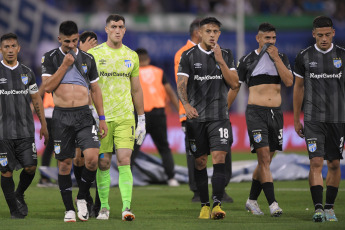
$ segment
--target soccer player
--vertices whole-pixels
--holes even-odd
[[[133,178],[130,166],[130,161],[135,139],[137,140],[137,144],[141,145],[146,133],[145,124],[145,118],[143,102],[143,94],[139,78],[139,62],[137,53],[121,43],[126,31],[124,16],[113,14],[106,19],[105,31],[107,34],[107,41],[88,51],[95,57],[100,78],[99,83],[102,90],[105,110],[106,121],[109,128],[109,135],[101,141],[99,161],[99,168],[97,172],[97,186],[99,195],[101,202],[101,209],[97,219],[109,219],[110,207],[108,201],[110,186],[110,174],[109,172],[114,144],[116,148],[116,154],[119,173],[119,187],[123,204],[122,211],[122,220],[127,221],[132,221],[135,217],[131,210],[131,204],[133,185]],[[136,131],[133,104],[138,115],[138,122]]]
[[[258,163],[253,173],[252,180],[252,184],[249,197],[246,203],[246,209],[256,215],[264,215],[256,201],[263,189],[269,205],[271,216],[278,217],[282,214],[283,210],[279,207],[275,198],[273,180],[270,168],[270,164],[276,150],[282,150],[283,138],[283,114],[281,110],[281,80],[287,87],[292,86],[293,82],[293,75],[286,55],[278,52],[276,45],[276,30],[274,26],[268,23],[262,23],[259,27],[256,37],[259,47],[240,59],[238,67],[239,81],[241,83],[246,82],[249,89],[248,105],[246,111],[246,118],[248,133],[250,140],[251,152],[257,154]],[[230,89],[228,96],[228,103],[230,107],[241,88]]]
[[[85,31],[79,35],[79,49],[85,52],[86,52],[90,49],[98,45],[97,38],[97,34],[91,31]],[[76,148],[76,152],[75,157],[73,160],[73,170],[78,186],[80,185],[81,177],[85,164],[84,154],[82,152],[80,148]],[[89,216],[92,217],[97,217],[99,211],[100,205],[99,197],[98,196],[97,190],[96,188],[95,203],[94,205],[93,199],[90,194],[89,192],[86,197],[88,212],[89,210]],[[99,122],[97,113],[94,108],[92,104],[92,99],[90,93],[89,95],[89,106],[96,121],[97,127]]]
[[[107,127],[104,116],[102,94],[97,82],[99,78],[93,56],[82,51],[77,48],[79,35],[76,23],[72,21],[65,21],[60,24],[58,40],[61,44],[61,46],[46,53],[42,59],[42,79],[46,92],[53,92],[53,97],[55,106],[53,116],[52,128],[53,132],[55,157],[58,161],[59,174],[58,177],[58,182],[61,194],[66,210],[64,220],[66,222],[75,222],[76,219],[71,190],[72,184],[71,175],[72,161],[75,155],[75,147],[80,147],[83,152],[85,160],[85,167],[82,173],[77,198],[78,218],[83,221],[87,221],[89,217],[87,206],[86,198],[92,183],[95,180],[98,163],[99,147],[99,140],[95,121],[89,108],[89,87],[91,90],[91,96],[99,116],[99,127],[101,139],[107,135]]]
[[[177,74],[178,68],[182,53],[187,50],[200,43],[201,39],[199,33],[200,23],[200,19],[195,19],[190,25],[189,31],[190,35],[190,39],[188,39],[186,44],[177,51],[174,58],[175,78],[177,84],[178,77]],[[185,135],[185,145],[188,171],[189,185],[190,190],[194,193],[192,198],[192,202],[200,202],[200,195],[195,182],[194,171],[194,164],[195,160],[193,155],[190,151],[187,135]],[[225,164],[226,177],[225,188],[230,181],[232,173],[231,156],[231,147],[226,155]],[[179,114],[183,132],[186,134],[186,122],[187,116],[186,118],[185,110],[181,102],[179,102]],[[232,203],[233,199],[224,191],[222,202],[228,202]],[[230,147],[232,143],[232,140],[230,140]]]
[[[296,76],[293,96],[294,120],[295,130],[300,137],[305,138],[309,155],[310,163],[309,182],[312,199],[315,207],[315,212],[312,218],[314,222],[333,221],[338,221],[333,209],[341,178],[340,159],[343,159],[342,155],[344,144],[345,102],[345,82],[344,77],[345,69],[344,65],[345,61],[345,49],[332,43],[335,32],[332,21],[329,17],[323,16],[314,18],[312,35],[317,43],[301,51],[296,58],[294,72]],[[323,185],[322,170],[324,160],[327,160],[328,170],[326,180],[326,201],[323,207]],[[304,102],[304,129],[300,121],[300,113],[303,100]]]
[[[161,68],[159,68],[150,64],[151,60],[146,49],[140,48],[136,50],[139,58],[139,77],[143,92],[144,104],[144,109],[146,120],[146,130],[151,136],[161,156],[164,170],[167,177],[167,184],[174,187],[179,186],[179,182],[174,178],[175,174],[174,169],[174,162],[167,138],[167,127],[165,111],[167,96],[170,100],[177,111],[179,108],[177,95],[176,94],[169,83],[166,75]],[[140,149],[140,145],[135,144],[131,159],[132,163]]]
[[[201,43],[182,53],[178,71],[178,94],[181,102],[185,109],[187,118],[186,123],[186,130],[191,151],[195,158],[195,167],[194,172],[197,188],[200,193],[201,209],[199,218],[204,219],[223,219],[226,213],[221,208],[221,203],[225,186],[225,158],[230,147],[231,129],[227,105],[227,100],[228,86],[233,88],[238,87],[238,76],[234,64],[233,56],[231,51],[227,49],[222,49],[217,43],[219,37],[221,33],[220,28],[221,24],[215,17],[208,17],[200,21],[200,29]],[[210,206],[208,189],[207,162],[208,154],[212,154],[213,170],[212,182],[213,196],[213,207],[211,212]]]
[[[0,65],[0,71],[1,75],[0,84],[0,145],[0,158],[1,186],[11,214],[11,218],[18,218],[23,219],[28,213],[28,207],[24,200],[24,193],[30,185],[35,175],[37,164],[37,153],[34,139],[35,135],[34,121],[30,106],[30,99],[41,123],[40,138],[44,136],[46,145],[49,138],[41,96],[38,92],[35,76],[31,69],[17,61],[20,50],[17,34],[9,33],[1,36],[0,40],[1,44],[0,48],[3,58]],[[15,192],[15,185],[13,179],[13,170],[17,170],[23,168],[21,172],[18,186]]]

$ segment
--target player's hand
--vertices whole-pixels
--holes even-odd
[[[99,128],[100,138],[102,139],[107,136],[108,130],[108,128],[106,124],[105,120],[99,120]]]
[[[45,126],[41,126],[40,133],[40,141],[44,135],[44,145],[46,145],[48,143],[49,139],[49,135],[46,124]]]
[[[294,127],[297,134],[299,136],[302,138],[304,138],[304,132],[303,125],[299,122],[301,121],[296,121],[298,122],[294,122]]]
[[[273,45],[270,45],[267,49],[266,51],[275,63],[275,61],[276,61],[280,58],[279,56],[277,47]]]
[[[146,133],[146,127],[145,118],[145,114],[141,115],[138,115],[138,120],[137,127],[135,131],[135,138],[137,142],[138,145],[141,145],[143,143]]]
[[[224,61],[220,47],[216,42],[215,44],[212,48],[212,50],[214,53],[215,58],[216,62],[218,62],[219,63]]]
[[[79,47],[82,51],[86,52],[90,49],[96,46],[97,46],[98,43],[96,39],[94,38],[88,37],[83,44],[83,42],[80,42]]]
[[[189,119],[197,118],[199,116],[197,110],[189,104],[185,104],[184,106],[188,120]]]
[[[72,54],[68,53],[67,53],[64,58],[63,61],[62,65],[70,66],[73,65],[73,64],[75,60]]]

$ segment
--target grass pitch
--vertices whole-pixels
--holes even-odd
[[[29,209],[29,215],[23,220],[11,220],[6,202],[2,194],[0,198],[0,230],[43,229],[90,229],[94,230],[103,229],[150,229],[176,229],[181,230],[188,229],[253,229],[257,230],[266,229],[340,229],[345,229],[345,196],[344,181],[341,182],[335,208],[339,222],[313,223],[311,219],[313,214],[313,207],[307,180],[275,182],[275,188],[276,198],[284,212],[282,216],[278,218],[270,217],[268,205],[263,192],[261,194],[258,201],[265,216],[254,216],[246,211],[244,207],[249,193],[250,182],[232,183],[227,187],[227,192],[235,200],[232,204],[224,203],[223,207],[227,217],[223,220],[199,220],[200,203],[191,203],[192,194],[189,190],[188,185],[184,184],[176,188],[172,188],[165,185],[153,185],[141,187],[134,187],[132,209],[137,218],[132,222],[121,222],[121,211],[122,205],[118,187],[111,188],[109,202],[111,207],[110,214],[110,220],[106,221],[97,220],[93,217],[86,222],[63,223],[64,208],[58,188],[41,188],[35,187],[39,177],[37,174],[33,183],[27,191],[25,196]],[[175,156],[176,163],[183,160],[185,156]],[[16,183],[20,172],[15,172]],[[73,196],[77,196],[77,190],[73,189]],[[96,190],[92,188],[92,196]],[[210,185],[209,190],[213,191]],[[234,158],[242,158],[237,156]]]

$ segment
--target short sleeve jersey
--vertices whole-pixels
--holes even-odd
[[[1,61],[0,68],[0,132],[0,140],[34,137],[35,133],[34,124],[32,113],[30,106],[31,99],[30,94],[38,93],[38,88],[36,82],[35,76],[31,69],[18,62],[16,66],[12,67],[5,65],[3,61]]]
[[[61,84],[75,84],[84,86],[89,89],[89,84],[98,81],[98,75],[95,61],[92,55],[77,49],[76,57],[76,61],[73,65],[69,67],[66,73],[60,83]],[[42,76],[46,76],[49,77],[53,75],[58,69],[62,63],[65,56],[61,48],[57,48],[50,51],[45,54],[42,58]]]
[[[227,96],[229,87],[226,83],[219,65],[216,62],[213,51],[205,51],[199,44],[187,50],[182,54],[177,75],[180,75],[188,77],[187,89],[188,101],[197,111],[200,116],[194,120],[199,122],[229,119],[227,104]],[[233,55],[229,49],[221,49],[222,55],[227,65],[230,70],[235,70]]]
[[[121,48],[117,49],[110,48],[106,43],[102,43],[102,44],[88,51],[90,53],[95,57],[98,71],[100,79],[98,83],[102,91],[104,111],[107,121],[114,121],[128,119],[133,119],[134,108],[131,93],[131,77],[139,77],[139,61],[137,53],[123,44]]]
[[[345,49],[341,47],[332,44],[329,50],[325,51],[318,48],[316,44],[301,51],[297,56],[295,62],[294,73],[296,76],[304,79],[304,121],[313,121],[333,123],[345,123],[345,81],[344,77],[345,67]]]
[[[239,77],[239,82],[241,83],[245,82],[249,87],[262,84],[281,84],[281,79],[275,66],[273,62],[267,53],[261,55],[255,50],[248,54],[249,55],[244,56],[239,60],[237,68],[238,73]],[[279,53],[279,56],[286,67],[291,71],[291,67],[290,66],[289,61],[286,55],[282,53]]]

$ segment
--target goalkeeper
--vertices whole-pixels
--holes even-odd
[[[135,140],[140,146],[146,133],[145,124],[145,119],[143,103],[143,94],[139,79],[139,62],[137,54],[126,46],[121,43],[126,30],[125,25],[125,19],[119,15],[109,15],[106,21],[105,31],[107,34],[107,41],[94,48],[87,51],[94,56],[99,74],[99,85],[102,91],[105,117],[100,116],[99,120],[105,120],[109,128],[108,134],[107,138],[102,139],[101,143],[99,161],[99,168],[97,171],[97,187],[101,203],[101,209],[97,218],[103,220],[109,219],[110,207],[108,201],[110,186],[110,175],[109,171],[111,163],[112,154],[114,144],[116,149],[117,162],[119,173],[119,187],[123,204],[122,213],[122,220],[127,221],[134,220],[135,217],[131,210],[131,204],[133,184],[133,179],[130,167],[130,161]],[[138,114],[138,124],[135,130],[134,106]]]

